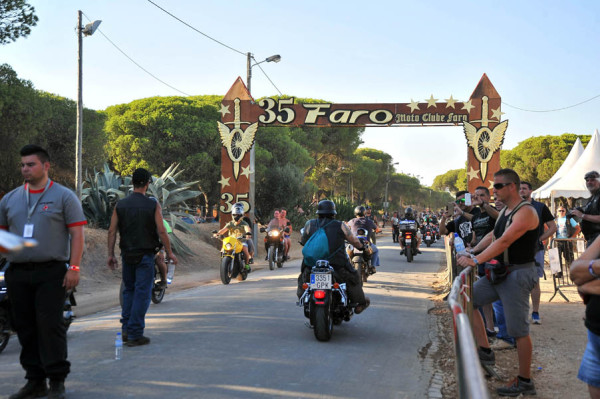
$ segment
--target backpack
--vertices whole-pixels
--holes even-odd
[[[312,234],[303,247],[302,253],[304,257],[304,262],[309,268],[315,266],[318,260],[328,260],[340,250],[339,248],[331,254],[329,250],[329,241],[324,228],[334,221],[331,221],[320,228],[313,234]]]

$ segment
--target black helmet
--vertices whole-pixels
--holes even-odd
[[[354,210],[354,212],[355,216],[359,217],[363,217],[365,213],[366,209],[364,206],[356,206]]]
[[[322,200],[318,203],[317,212],[315,212],[319,215],[335,215],[337,214],[335,204],[333,201],[329,200]]]
[[[411,217],[413,213],[413,209],[411,207],[407,207],[405,211],[405,215],[411,215]]]

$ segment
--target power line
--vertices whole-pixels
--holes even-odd
[[[576,107],[583,104],[591,101],[599,97],[600,97],[600,94],[580,102],[572,105],[560,108],[555,109],[543,110],[534,110],[526,109],[511,105],[503,101],[501,103],[511,108],[527,112],[533,112],[540,113],[551,112],[560,111]]]
[[[133,63],[149,75],[158,81],[172,89],[187,96],[191,96],[191,94],[186,93],[178,89],[162,80],[150,72],[139,64],[128,55],[121,49],[111,40],[98,28],[97,31],[109,42],[120,52],[126,57]],[[84,16],[91,22],[89,17],[83,13]]]
[[[202,32],[179,18],[150,0],[146,0],[167,14],[190,28],[198,33],[215,42],[229,49],[242,55],[246,56],[246,53],[245,53],[225,44],[214,38]]]
[[[265,76],[274,87],[279,93],[280,95],[284,95],[282,93],[270,78],[258,63],[255,65],[258,66]],[[256,63],[256,61],[253,56],[252,58]]]

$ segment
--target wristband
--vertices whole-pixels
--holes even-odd
[[[80,267],[76,265],[70,265],[68,268],[68,270],[76,271],[78,272],[80,271]]]
[[[592,275],[594,278],[599,279],[600,279],[600,275],[596,274],[593,269],[593,264],[595,260],[591,260],[588,267],[588,270],[591,276]]]
[[[476,267],[477,265],[477,268],[480,264],[475,256],[471,254],[471,258],[475,264]]]

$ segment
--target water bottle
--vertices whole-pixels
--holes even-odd
[[[459,253],[465,251],[465,246],[463,240],[459,237],[458,233],[454,233],[454,244],[456,253]]]
[[[167,284],[171,284],[173,279],[175,267],[175,263],[174,265],[173,260],[170,259],[168,263],[167,280]]]
[[[122,338],[122,334],[123,333],[119,332],[116,334],[115,345],[115,360],[121,360],[122,356],[123,343]]]

